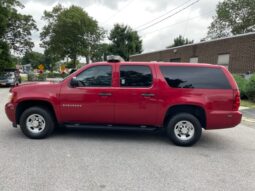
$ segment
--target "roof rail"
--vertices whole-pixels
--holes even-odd
[[[107,62],[123,62],[124,60],[121,56],[115,55],[108,55],[107,58]]]

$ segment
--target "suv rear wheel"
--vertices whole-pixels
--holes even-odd
[[[48,109],[39,107],[31,107],[24,111],[20,119],[20,126],[22,131],[27,137],[35,139],[39,139],[44,138],[50,135],[54,129],[54,119],[51,114],[53,112],[48,111]]]
[[[187,113],[181,113],[172,117],[167,125],[166,130],[169,137],[174,144],[181,146],[190,146],[194,144],[200,139],[202,132],[201,124],[197,118],[191,114]]]

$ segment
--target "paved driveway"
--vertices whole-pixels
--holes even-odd
[[[145,133],[70,129],[63,133],[58,132],[46,140],[31,140],[23,136],[20,130],[12,128],[4,113],[4,104],[7,99],[8,89],[0,88],[0,111],[0,191],[26,191],[31,190],[42,191],[89,190],[87,191],[111,190],[122,191],[120,190],[154,191],[185,190],[190,191],[207,190],[205,191],[226,190],[255,191],[255,129],[244,125],[231,129],[211,131],[204,131],[200,142],[194,146],[189,148],[178,147],[171,144],[162,133]]]

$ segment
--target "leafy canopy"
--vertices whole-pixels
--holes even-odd
[[[40,35],[42,43],[41,46],[45,48],[49,55],[53,55],[59,59],[63,59],[67,57],[72,59],[75,65],[78,56],[89,56],[91,53],[91,49],[102,39],[104,31],[99,27],[97,22],[92,18],[80,7],[76,6],[72,6],[68,8],[64,8],[60,5],[56,5],[51,12],[45,11],[43,18],[47,23],[43,28],[43,30]]]
[[[115,24],[113,29],[112,30],[111,29],[110,36],[108,37],[111,42],[110,46],[109,47],[109,52],[112,54],[118,55],[122,57],[123,59],[128,60],[130,55],[140,53],[142,52],[142,41],[139,36],[137,32],[137,31],[132,30],[129,26],[117,24]]]
[[[207,35],[207,39],[212,39],[229,36],[233,34],[234,35],[246,33],[255,31],[255,1],[253,0],[225,0],[223,1],[218,3],[216,10],[216,16],[213,17],[213,21],[209,27],[209,29]]]
[[[180,35],[174,39],[174,43],[171,45],[166,48],[168,48],[180,46],[188,44],[192,44],[194,41],[193,40],[189,40],[187,37],[186,39],[181,35]]]
[[[23,6],[19,1],[15,0],[1,0],[0,3],[0,40],[6,42],[10,48],[11,49],[15,52],[21,54],[28,50],[31,50],[34,45],[32,41],[31,40],[31,31],[33,30],[37,30],[37,28],[35,22],[32,17],[33,16],[27,15],[25,15],[18,13],[17,8],[23,8]]]
[[[44,55],[38,52],[30,51],[32,52],[26,52],[21,61],[22,66],[23,65],[28,64],[32,64],[30,65],[34,68],[39,68],[37,67],[41,64],[44,64],[45,60],[45,59]]]
[[[0,3],[0,72],[6,68],[15,67],[15,59],[12,59],[10,52],[11,50],[16,53],[21,54],[26,51],[31,50],[34,45],[31,39],[31,31],[37,29],[35,22],[30,15],[25,15],[18,13],[17,8],[23,8],[23,5],[17,0],[1,0]]]

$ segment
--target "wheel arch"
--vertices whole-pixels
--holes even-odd
[[[16,109],[16,120],[17,124],[20,124],[20,118],[23,112],[27,109],[31,107],[35,107],[34,106],[48,109],[51,112],[56,122],[58,118],[57,117],[56,113],[55,108],[54,108],[52,103],[48,101],[44,100],[39,100],[39,99],[37,100],[24,100],[17,104]]]
[[[207,123],[206,118],[206,114],[205,110],[202,106],[189,104],[179,104],[181,105],[176,105],[170,106],[167,110],[165,114],[164,120],[163,124],[165,128],[171,118],[175,115],[179,113],[189,113],[193,115],[198,118],[198,119],[200,123],[203,128],[206,128]]]

